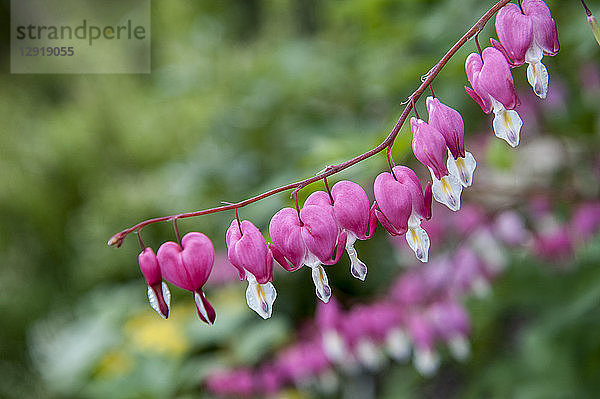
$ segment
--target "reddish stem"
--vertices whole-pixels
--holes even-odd
[[[422,94],[452,57],[465,43],[479,33],[492,16],[511,0],[500,0],[492,7],[462,36],[427,74],[425,79],[409,98],[411,99],[405,107],[395,125],[383,142],[374,148],[364,153],[337,165],[327,167],[323,172],[309,178],[282,186],[236,203],[198,211],[160,217],[146,220],[116,234],[108,241],[108,245],[120,247],[125,237],[132,232],[151,224],[166,221],[193,217],[240,208],[271,196],[285,191],[299,189],[307,185],[337,173],[379,153],[391,145],[394,141],[413,107],[414,101],[418,100]]]
[[[334,200],[328,183],[327,177],[324,177],[324,183],[325,187],[330,199],[332,205],[334,204]]]

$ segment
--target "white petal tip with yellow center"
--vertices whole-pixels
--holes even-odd
[[[246,272],[248,282],[248,286],[246,292],[246,298],[248,306],[264,319],[270,318],[272,314],[272,307],[277,295],[275,288],[271,282],[268,282],[264,284],[259,284],[254,277],[250,273]]]
[[[428,261],[428,253],[430,246],[430,240],[427,233],[424,229],[419,226],[415,227],[409,227],[409,228],[405,236],[406,240],[410,247],[415,253],[417,259],[424,263]]]
[[[517,112],[513,110],[507,110],[502,106],[498,108],[494,107],[495,116],[493,122],[493,128],[496,136],[504,140],[512,147],[516,147],[520,141],[520,131],[523,123]]]
[[[414,358],[413,362],[415,367],[420,374],[426,377],[432,376],[437,370],[439,366],[440,360],[438,354],[432,350],[426,349],[416,349],[414,352]]]
[[[476,167],[476,161],[473,155],[469,152],[465,152],[465,157],[460,157],[455,159],[449,151],[447,162],[447,167],[451,175],[453,175],[459,179],[463,187],[468,187],[472,185],[474,171]]]
[[[451,174],[444,176],[438,181],[435,176],[431,170],[432,180],[433,181],[432,188],[433,197],[439,202],[447,206],[451,211],[458,211],[460,208],[461,201],[460,197],[462,192],[463,187],[458,178]]]
[[[529,64],[527,70],[527,78],[535,93],[539,98],[545,99],[547,95],[549,78],[547,70],[545,66],[539,61],[537,62]]]
[[[164,320],[168,317],[161,312],[159,303],[155,293],[153,289],[149,285],[148,287],[147,294],[149,302],[151,306]],[[161,286],[163,298],[166,304],[168,309],[170,310],[170,304],[171,296],[170,291],[166,283],[163,281]]]
[[[356,249],[354,247],[354,243],[349,239],[346,244],[346,250],[350,259],[351,265],[351,274],[356,278],[362,281],[365,281],[367,273],[367,267],[358,257]]]
[[[310,266],[312,270],[312,276],[313,282],[315,286],[315,291],[318,298],[324,303],[328,303],[331,296],[331,289],[329,285],[327,276],[323,267],[321,264],[319,264],[314,266]]]

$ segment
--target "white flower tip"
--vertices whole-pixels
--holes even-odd
[[[378,370],[385,363],[385,359],[381,351],[371,340],[367,338],[362,338],[358,343],[356,347],[356,355],[359,360],[363,366],[372,371]]]
[[[194,292],[194,298],[197,308],[198,312],[200,313],[203,318],[203,319],[207,324],[212,325],[214,321],[211,321],[211,318],[204,304],[204,302],[201,296],[198,292]]]
[[[350,259],[351,263],[351,274],[356,278],[362,281],[365,281],[367,273],[367,266],[359,259],[356,251],[353,245],[347,245],[346,249]]]
[[[415,253],[417,259],[424,263],[428,262],[428,253],[430,246],[430,240],[426,231],[419,226],[414,228],[409,228],[405,236],[406,240],[410,247]]]
[[[312,276],[313,282],[315,286],[315,291],[318,298],[324,303],[328,303],[331,296],[331,289],[329,285],[327,276],[324,269],[322,265],[316,265],[318,266],[311,267],[312,271]]]
[[[322,339],[322,344],[325,354],[329,360],[333,363],[343,363],[347,356],[347,351],[346,344],[342,336],[335,330],[327,330],[323,332]]]
[[[470,345],[469,341],[465,337],[461,335],[456,336],[451,338],[448,343],[450,351],[453,357],[458,361],[465,361],[470,355]]]
[[[433,375],[438,369],[440,360],[439,355],[432,350],[426,349],[416,349],[414,352],[414,365],[418,372],[425,377],[429,377]]]
[[[386,348],[390,356],[395,360],[399,362],[405,362],[409,358],[411,350],[409,337],[404,331],[399,328],[394,328],[396,329],[391,330],[386,337]]]
[[[529,63],[527,70],[527,78],[534,91],[535,94],[542,99],[545,99],[547,95],[549,76],[546,68],[540,61],[533,63]]]
[[[458,178],[451,174],[444,176],[439,180],[435,178],[435,175],[431,171],[433,180],[432,189],[433,197],[439,202],[447,206],[451,211],[459,211],[461,201],[460,197],[462,192],[463,187]]]
[[[502,107],[501,109],[495,110],[495,117],[493,121],[493,128],[496,136],[504,140],[513,148],[519,144],[520,140],[520,132],[522,125],[522,121],[517,112],[513,110],[507,110]]]
[[[170,304],[171,296],[170,291],[166,283],[162,281],[161,287],[163,300],[166,305],[166,311],[161,311],[161,308],[159,300],[156,295],[152,287],[148,286],[147,294],[149,302],[151,306],[163,319],[167,318],[170,311]]]
[[[275,288],[271,282],[264,284],[259,284],[253,279],[249,279],[248,282],[249,283],[246,291],[246,299],[248,306],[264,319],[270,318],[272,314],[272,307],[277,295]]]
[[[461,183],[465,188],[472,185],[474,171],[476,167],[476,161],[473,155],[469,152],[465,152],[465,158],[459,157],[458,159],[454,159],[452,155],[449,155],[447,161],[447,167],[450,173],[456,177]]]

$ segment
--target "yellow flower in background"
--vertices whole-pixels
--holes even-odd
[[[102,357],[96,369],[96,375],[100,377],[108,377],[127,374],[133,367],[134,362],[131,356],[124,351],[119,349],[113,349]]]
[[[184,315],[190,313],[185,309],[181,309],[173,313],[169,320],[157,318],[155,314],[149,311],[134,317],[125,324],[125,334],[127,343],[135,349],[148,353],[152,352],[174,356],[179,356],[187,351],[190,347],[190,343],[184,333],[184,323],[186,319]]]

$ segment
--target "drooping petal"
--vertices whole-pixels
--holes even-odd
[[[269,226],[269,233],[276,250],[272,249],[273,253],[281,254],[286,259],[296,268],[298,268],[303,265],[303,261],[306,255],[306,246],[302,237],[300,221],[297,211],[292,208],[283,208],[272,217]],[[279,256],[276,256],[276,260],[281,263]],[[283,268],[286,265],[282,264]]]
[[[480,105],[484,113],[488,113],[491,112],[492,108],[491,100],[488,93],[481,93],[478,91],[477,84],[483,65],[483,59],[478,53],[472,53],[466,58],[465,68],[468,80],[473,88],[465,87],[465,89],[475,102]]]
[[[201,320],[206,323],[212,325],[216,318],[216,313],[210,302],[206,299],[205,295],[201,289],[194,292],[194,298],[198,314]]]
[[[433,197],[439,202],[445,205],[450,209],[457,212],[460,208],[461,201],[460,197],[462,192],[463,187],[460,181],[455,176],[450,174],[439,179],[436,178],[434,172],[431,170],[432,179],[433,183],[432,188]]]
[[[304,225],[301,229],[302,238],[308,251],[316,256],[322,262],[328,262],[333,258],[339,233],[339,229],[334,217],[332,208],[330,209],[314,205],[303,206],[300,212],[300,217]]]
[[[311,266],[311,273],[313,282],[315,286],[315,291],[318,298],[325,303],[327,303],[331,296],[331,288],[330,288],[327,275],[322,265],[318,263],[318,265]]]
[[[407,242],[412,250],[414,251],[416,256],[420,261],[424,263],[428,261],[428,253],[430,246],[430,242],[429,237],[424,229],[419,226],[415,227],[409,227],[405,237]]]
[[[157,257],[161,270],[162,275],[164,279],[178,287],[190,291],[194,291],[195,289],[185,269],[181,255],[181,247],[177,243],[169,241],[162,244],[157,252]]]
[[[334,215],[340,227],[351,232],[359,239],[364,239],[368,233],[370,210],[369,200],[363,188],[352,181],[338,181],[333,187],[331,191],[334,199]]]
[[[162,282],[152,286],[148,286],[147,294],[149,302],[152,308],[164,319],[168,318],[170,311],[170,302],[171,296],[170,291],[166,283]]]
[[[249,221],[245,220],[238,224],[238,220],[234,219],[231,224],[227,232],[226,238],[228,249],[228,256],[230,261],[240,272],[240,277],[244,276],[243,270],[251,273],[261,285],[272,280],[272,257],[262,234],[254,224]]]
[[[431,213],[430,206],[431,202],[426,199],[422,190],[421,183],[414,171],[406,166],[398,165],[393,168],[393,174],[398,183],[402,184],[404,187],[410,194],[412,202],[412,207],[411,218],[415,217],[420,220],[421,219],[428,219]],[[409,226],[410,224],[410,218],[409,220]]]
[[[374,193],[379,211],[376,211],[378,219],[390,234],[397,235],[405,233],[408,227],[408,221],[412,211],[412,198],[409,191],[402,184],[398,183],[390,173],[385,172],[378,175],[374,183]]]
[[[248,286],[246,292],[246,298],[248,306],[264,319],[270,318],[272,314],[272,307],[277,295],[275,288],[271,282],[268,282],[264,284],[259,284],[254,276],[247,272],[246,276],[248,281]]]
[[[520,103],[516,94],[513,80],[508,62],[503,54],[493,47],[488,47],[481,52],[484,63],[478,78],[474,83],[473,89],[482,97],[489,96],[502,104],[507,109],[513,109]]]
[[[527,72],[527,78],[534,91],[537,96],[543,99],[547,96],[549,76],[546,67],[540,62],[536,62],[528,65]]]
[[[447,149],[446,141],[440,132],[422,120],[412,117],[410,123],[413,135],[412,148],[415,156],[421,163],[434,171],[438,179],[448,174],[444,159]]]
[[[448,148],[455,159],[460,156],[464,157],[464,122],[459,112],[448,106],[442,103],[436,98],[429,96],[426,100],[427,108],[429,116],[428,124],[441,133],[445,140]]]
[[[204,234],[197,232],[191,232],[182,237],[182,248],[181,257],[187,273],[195,289],[201,288],[208,279],[211,272],[214,261],[214,248],[210,239]]]
[[[555,56],[560,48],[556,24],[548,7],[543,0],[524,0],[522,6],[524,13],[532,18],[533,22],[533,33],[535,42],[543,49],[545,55]]]
[[[493,122],[493,128],[496,136],[504,140],[512,147],[516,147],[520,141],[520,132],[522,125],[522,121],[517,112],[513,110],[507,110],[501,106],[494,107],[495,116]]]
[[[473,174],[476,167],[476,161],[473,155],[469,152],[465,152],[465,157],[460,157],[456,159],[450,156],[448,157],[447,162],[447,166],[450,173],[459,179],[463,187],[468,187],[472,185]]]
[[[139,254],[138,259],[139,265],[147,284],[151,286],[158,283],[162,281],[161,271],[158,260],[152,248],[147,247]]]
[[[533,20],[528,16],[524,15],[517,4],[509,3],[500,10],[496,16],[495,25],[499,40],[510,58],[515,65],[522,65],[525,61],[525,54],[533,39]]]
[[[351,264],[351,274],[356,278],[364,282],[367,272],[367,267],[358,257],[356,249],[354,248],[354,244],[356,240],[355,236],[351,233],[349,233],[348,238],[346,242],[346,250],[349,256]]]

